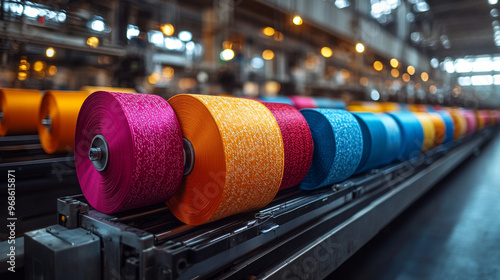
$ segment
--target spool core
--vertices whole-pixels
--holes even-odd
[[[51,129],[52,121],[50,115],[48,115],[43,119],[42,118],[41,123],[49,132]]]
[[[194,149],[191,142],[187,139],[183,137],[183,141],[184,161],[184,170],[183,174],[184,176],[189,175],[192,171],[194,167],[195,155]]]
[[[108,144],[106,140],[103,135],[97,134],[92,140],[88,154],[89,158],[92,162],[97,171],[102,171],[107,168],[109,159],[109,149]]]

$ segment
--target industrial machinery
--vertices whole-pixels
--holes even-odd
[[[468,157],[476,151],[497,132],[493,129],[486,129],[476,134],[431,150],[412,160],[395,164],[358,176],[353,177],[342,183],[314,191],[301,191],[295,188],[282,192],[265,208],[199,226],[190,226],[181,223],[171,214],[165,205],[161,204],[109,215],[98,212],[88,205],[83,195],[61,197],[57,200],[58,224],[25,234],[25,274],[27,279],[261,279],[316,279],[326,277],[405,209]]]

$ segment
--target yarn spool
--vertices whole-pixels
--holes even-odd
[[[452,116],[446,111],[442,110],[439,110],[435,112],[442,118],[445,124],[445,136],[443,142],[443,144],[449,143],[453,141],[454,133],[455,127],[454,129],[454,124]]]
[[[176,217],[185,223],[195,225],[217,220],[234,214],[260,208],[268,204],[274,197],[280,187],[284,169],[284,148],[279,125],[273,115],[261,102],[238,98],[180,94],[170,98],[169,102],[176,114],[181,127],[183,136],[193,152],[190,160],[192,168],[188,170],[177,193],[166,203]]]
[[[363,141],[363,151],[361,159],[355,173],[358,174],[363,172],[380,166],[386,153],[387,133],[384,124],[379,117],[373,113],[365,112],[359,112],[357,113],[352,113],[358,122],[362,131]]]
[[[428,151],[429,150],[435,146],[435,142],[436,132],[435,127],[432,120],[429,116],[428,113],[415,113],[423,129],[424,135],[424,141],[422,147],[422,152]]]
[[[381,162],[381,165],[385,165],[393,162],[398,157],[401,147],[401,131],[397,123],[394,119],[387,115],[380,112],[378,115],[384,126],[387,134],[387,140],[385,144],[385,151],[384,156]]]
[[[159,96],[153,95],[110,92],[99,91],[92,94],[86,99],[81,108],[76,125],[75,146],[75,156],[76,172],[83,194],[92,207],[104,213],[112,213],[167,201],[176,191],[181,181],[184,167],[183,160],[183,146],[180,126],[172,109],[166,101]]]
[[[415,115],[416,114],[406,111],[399,112],[391,112],[386,114],[393,118],[399,126],[401,133],[401,148],[399,153],[397,159],[401,161],[408,160],[417,157],[422,149],[424,142],[424,132],[422,126],[420,122]]]
[[[85,92],[59,91],[47,91],[44,95],[41,103],[38,121],[38,131],[42,147],[46,153],[52,154],[58,152],[65,152],[73,151],[74,146],[75,132],[78,115],[81,107],[83,103],[89,94]]]
[[[300,185],[301,189],[309,190],[318,188],[341,182],[348,178],[356,171],[363,153],[363,139],[361,129],[358,123],[353,115],[345,110],[325,109],[305,109],[301,111],[309,125],[314,143],[314,150],[312,163],[308,173]]]
[[[38,114],[42,98],[42,94],[36,90],[14,89],[0,89],[0,136],[22,135],[33,134],[37,133]]]
[[[299,111],[290,105],[285,104],[262,102],[271,112],[275,118],[280,128],[284,148],[285,158],[283,177],[279,190],[283,190],[297,185],[301,182],[308,172],[313,156],[313,143],[309,127],[305,119]]]
[[[293,103],[294,107],[300,110],[300,109],[317,108],[316,102],[315,102],[314,98],[307,96],[292,96],[290,98]]]

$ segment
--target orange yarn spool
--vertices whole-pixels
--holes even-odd
[[[433,121],[429,115],[430,114],[424,113],[415,113],[416,116],[420,122],[422,126],[424,134],[424,142],[422,147],[422,151],[424,152],[434,147],[435,145],[435,140],[436,132]]]
[[[85,86],[80,89],[80,91],[88,92],[86,93],[90,94],[97,91],[120,92],[123,93],[137,93],[134,89],[130,88],[113,87],[95,86]]]
[[[444,141],[446,133],[446,127],[445,123],[443,119],[439,114],[435,113],[428,113],[427,115],[428,117],[432,122],[434,126],[435,132],[435,144],[436,146],[441,145]]]
[[[448,108],[447,110],[450,114],[452,117],[454,124],[454,139],[457,139],[463,137],[466,133],[467,128],[467,124],[465,116],[460,112],[460,110],[453,108]]]
[[[41,92],[36,90],[14,89],[0,89],[0,109],[1,113],[0,124],[0,136],[13,135],[33,134],[37,132],[38,113],[42,96]]]
[[[477,125],[477,129],[478,131],[483,129],[485,126],[485,121],[481,112],[482,111],[474,111],[475,117],[476,115]]]
[[[269,110],[261,103],[253,100],[237,98],[181,94],[170,98],[169,102],[176,114],[180,124],[185,143],[185,149],[194,151],[185,155],[194,154],[194,159],[189,159],[184,166],[190,166],[189,161],[194,161],[193,167],[184,178],[178,192],[166,203],[173,214],[186,224],[197,225],[223,218],[235,214],[263,207],[272,200],[280,187],[284,168],[284,152],[280,129],[277,122]],[[186,149],[190,144],[193,149]]]
[[[380,113],[384,112],[384,110],[383,106],[379,103],[371,102],[353,101],[347,106],[347,110],[353,112],[369,112]]]
[[[42,100],[38,120],[38,130],[42,147],[46,153],[52,154],[57,152],[72,151],[74,147],[74,141],[77,118],[82,104],[89,95],[88,93],[79,91],[47,91]]]

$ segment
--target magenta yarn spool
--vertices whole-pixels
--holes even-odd
[[[317,108],[316,102],[313,97],[305,96],[292,96],[290,98],[295,108],[299,109]]]
[[[491,122],[490,117],[487,111],[486,110],[482,110],[481,112],[480,110],[480,113],[482,116],[484,120],[484,127],[487,127],[491,125]]]
[[[467,135],[471,135],[474,134],[477,129],[477,120],[475,115],[474,112],[473,112],[469,110],[462,110],[462,114],[463,114],[466,120],[467,127],[466,129],[466,133]]]
[[[285,156],[284,168],[282,181],[279,190],[284,190],[299,184],[307,174],[311,164],[313,156],[313,142],[310,129],[306,120],[300,112],[295,108],[287,104],[277,103],[262,102],[271,112],[275,118],[281,131]]]
[[[106,213],[112,213],[167,201],[174,193],[180,184],[183,174],[184,163],[183,144],[180,126],[172,108],[163,98],[155,95],[122,93],[99,91],[89,96],[82,105],[77,122],[75,140],[75,160],[77,176],[83,193],[90,205],[99,211]]]

